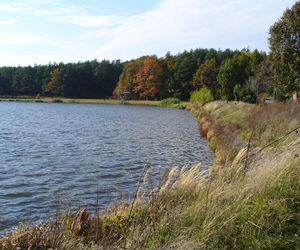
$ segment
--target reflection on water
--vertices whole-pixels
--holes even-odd
[[[102,209],[121,195],[127,199],[131,196],[146,163],[151,164],[151,173],[155,181],[159,179],[162,171],[177,165],[200,163],[207,167],[212,162],[212,154],[205,140],[198,135],[198,126],[195,119],[188,111],[153,107],[122,106],[116,105],[51,104],[41,103],[18,103],[0,102],[0,231],[10,228],[25,220],[36,222],[55,214],[59,203],[62,208],[69,206],[76,207],[83,205],[92,208],[96,201],[96,190],[99,190],[99,204]]]

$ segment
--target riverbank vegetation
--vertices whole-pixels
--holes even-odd
[[[74,213],[68,212],[59,216],[54,221],[36,226],[22,226],[0,241],[1,249],[12,249],[18,247],[36,249],[56,248],[63,249],[215,249],[298,249],[300,245],[300,160],[299,156],[300,150],[300,128],[294,130],[300,123],[300,105],[295,103],[285,104],[275,103],[269,106],[262,106],[240,103],[218,101],[202,105],[195,104],[190,107],[192,111],[200,121],[203,133],[214,147],[216,157],[214,164],[208,172],[199,165],[189,169],[172,169],[158,188],[150,191],[143,188],[152,182],[147,177],[148,167],[138,184],[135,198],[132,203],[121,202],[104,213],[93,213],[83,209]],[[256,128],[253,132],[253,125],[249,122],[255,113],[257,118],[255,122]],[[279,113],[281,123],[279,127],[273,113]]]

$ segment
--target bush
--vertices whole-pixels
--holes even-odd
[[[200,88],[202,89],[193,92],[191,96],[190,101],[194,103],[197,102],[207,103],[208,102],[213,101],[213,96],[210,90],[211,89],[205,88]]]
[[[170,108],[185,109],[187,105],[185,104],[187,103],[182,103],[180,99],[176,98],[166,98],[168,99],[164,99],[160,102],[160,106]]]
[[[62,103],[64,102],[60,99],[56,98],[57,99],[53,99],[52,102],[55,103]]]
[[[168,106],[174,104],[179,104],[181,102],[179,98],[166,98],[168,99],[163,99],[160,103],[161,106]]]

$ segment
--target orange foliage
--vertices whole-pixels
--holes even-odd
[[[165,80],[165,69],[163,64],[160,60],[153,56],[147,56],[134,61],[129,62],[126,66],[121,76],[117,86],[114,93],[119,96],[123,91],[127,91],[131,93],[131,97],[135,96],[141,98],[149,98],[153,99],[157,97],[161,94]]]

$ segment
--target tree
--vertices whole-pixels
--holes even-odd
[[[251,89],[257,94],[259,94],[265,92],[269,92],[271,91],[273,86],[272,75],[271,67],[269,57],[265,57],[263,61],[258,65],[256,71],[255,76],[253,76],[248,79],[248,83]]]
[[[270,28],[270,32],[269,43],[271,52],[270,55],[271,67],[272,69],[275,86],[276,91],[281,91],[286,94],[291,92],[300,90],[300,3],[298,0],[291,9],[287,9],[284,13],[282,17]]]
[[[143,61],[138,70],[136,74],[136,87],[134,88],[134,92],[139,94],[141,98],[142,97],[145,97],[146,99],[151,98],[160,97],[158,96],[163,96],[163,93],[165,81],[165,74],[163,66],[161,62],[155,57],[146,57]]]
[[[59,69],[54,69],[50,74],[50,79],[46,86],[45,87],[43,92],[48,95],[55,96],[61,96],[63,95],[63,91],[62,78]]]
[[[217,77],[219,85],[218,93],[219,95],[222,99],[233,100],[234,96],[233,89],[234,91],[234,85],[239,84],[235,79],[235,72],[234,74],[235,68],[234,62],[232,59],[228,59],[223,62],[220,68],[219,73]]]
[[[115,90],[114,94],[118,96],[123,92],[129,92],[129,98],[134,99],[140,98],[145,99],[153,99],[158,98],[160,99],[165,96],[166,89],[165,85],[166,81],[166,75],[167,75],[165,71],[166,67],[164,66],[163,61],[154,56],[146,56],[130,62],[126,65],[120,77],[119,81]]]
[[[206,61],[201,65],[200,66],[196,72],[193,77],[193,84],[196,90],[197,89],[198,89],[206,87],[210,89],[213,94],[213,96],[216,96],[217,81],[217,77],[219,69],[216,61],[214,58]]]
[[[248,51],[243,51],[242,53],[236,54],[233,58],[223,61],[220,68],[217,78],[219,86],[218,91],[219,96],[223,99],[230,100],[234,100],[234,86],[240,84],[242,88],[246,83],[246,82],[252,74],[251,65],[251,57],[249,56],[250,52]]]
[[[141,60],[137,59],[126,63],[122,72],[119,78],[119,80],[115,89],[113,93],[114,96],[119,97],[122,93],[123,92],[127,92],[129,93],[129,97],[130,99],[134,99],[138,98],[138,96],[134,91],[134,89],[136,85],[136,73],[141,62]]]
[[[189,52],[185,51],[177,57],[176,63],[174,66],[174,79],[175,97],[177,97],[184,100],[188,100],[194,88],[192,82],[194,73],[195,73],[198,67],[198,64],[197,59],[194,55],[193,51]]]
[[[166,96],[170,97],[174,97],[176,92],[176,88],[174,78],[174,67],[176,63],[176,56],[171,55],[171,54],[169,51],[162,60],[162,61],[164,68],[166,80],[165,86]]]

